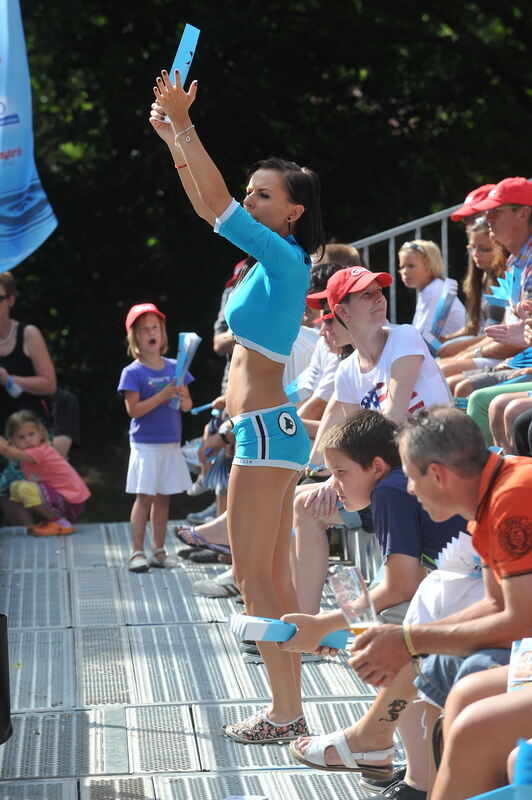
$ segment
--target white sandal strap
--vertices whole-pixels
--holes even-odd
[[[145,554],[144,551],[137,550],[132,552],[128,560],[128,561],[132,561],[134,559],[139,556],[141,556],[145,558]]]
[[[159,553],[164,553],[166,552],[166,548],[164,547],[159,547],[152,551],[152,555],[155,555]]]
[[[339,756],[345,766],[354,769],[359,766],[357,760],[384,760],[394,755],[395,751],[395,747],[382,750],[354,753],[350,751],[345,735],[344,730],[340,729],[329,734],[311,737],[308,745],[305,751],[305,761],[317,764],[326,768],[325,753],[327,748],[332,746],[336,748]]]

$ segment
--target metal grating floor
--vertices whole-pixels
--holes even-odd
[[[80,525],[73,536],[42,539],[27,536],[23,528],[0,529],[0,610],[8,614],[11,688],[14,735],[0,750],[0,800],[209,800],[251,796],[270,799],[348,800],[364,796],[354,775],[309,770],[293,762],[286,746],[245,747],[220,734],[222,724],[264,706],[269,694],[264,666],[242,662],[235,638],[224,623],[228,615],[241,608],[233,599],[205,598],[192,594],[193,581],[226,571],[223,565],[197,565],[184,561],[174,570],[156,570],[137,576],[124,567],[130,547],[128,523]],[[308,724],[315,733],[332,731],[363,715],[375,693],[349,670],[345,658],[303,665],[303,693]],[[169,523],[168,549],[175,550]]]

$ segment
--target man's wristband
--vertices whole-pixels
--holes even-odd
[[[404,642],[407,650],[409,654],[412,658],[417,658],[420,656],[415,649],[412,641],[411,632],[411,625],[407,623],[403,623],[402,627]]]
[[[229,439],[225,431],[218,431],[220,437],[225,444],[230,444]]]
[[[407,623],[403,623],[402,627],[404,642],[407,650],[412,659],[426,658],[428,654],[422,653],[418,653],[415,648],[413,644],[411,632],[411,624]]]

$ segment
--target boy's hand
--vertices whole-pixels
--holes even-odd
[[[335,513],[338,496],[336,489],[325,483],[317,487],[315,490],[308,492],[305,498],[304,505],[305,508],[312,508],[312,513],[315,518],[326,518],[330,517]]]

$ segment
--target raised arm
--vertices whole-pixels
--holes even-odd
[[[151,105],[150,123],[160,137],[167,145],[175,165],[177,174],[186,193],[197,215],[206,220],[210,225],[214,225],[215,216],[206,205],[202,202],[196,185],[189,170],[180,147],[175,144],[175,135],[171,123],[165,121],[165,115],[160,105],[156,101]]]
[[[210,212],[210,222],[223,213],[230,203],[232,198],[220,172],[201,143],[189,116],[189,110],[196,97],[197,89],[197,81],[192,83],[188,92],[183,91],[178,71],[175,74],[175,86],[173,85],[167,72],[162,70],[161,76],[156,79],[157,85],[154,90],[157,103],[171,120],[174,136],[175,158],[179,154],[180,159],[175,162],[177,167],[186,162],[188,169],[179,169],[178,172],[188,172],[195,186],[201,202]],[[190,184],[187,188],[184,177],[180,176],[187,192],[193,188]]]

